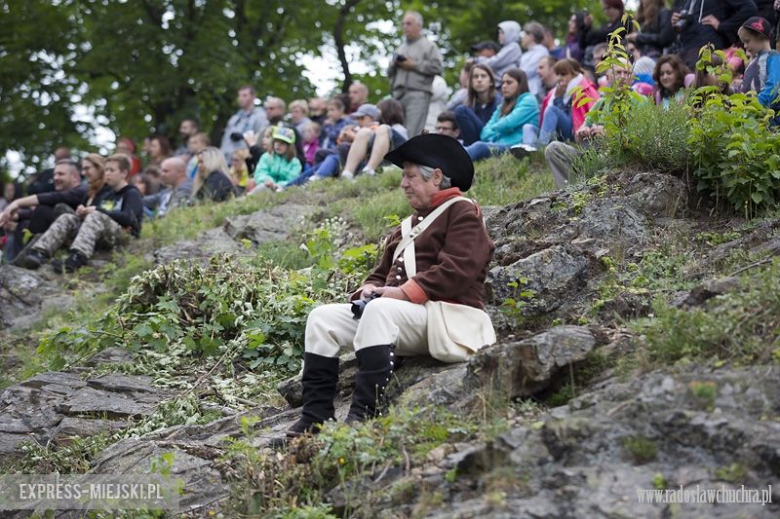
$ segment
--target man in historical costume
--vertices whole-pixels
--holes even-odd
[[[481,347],[496,341],[489,318],[483,310],[484,282],[495,246],[487,235],[479,207],[461,195],[471,187],[474,174],[473,164],[460,143],[446,135],[426,134],[411,139],[386,155],[387,160],[403,168],[402,189],[415,212],[389,235],[381,261],[364,283],[350,298],[353,304],[329,304],[315,308],[309,316],[306,328],[303,376],[303,415],[286,434],[293,437],[308,432],[316,433],[323,422],[334,418],[334,399],[337,389],[340,349],[350,347],[355,349],[359,367],[351,406],[346,421],[359,422],[374,417],[383,404],[384,394],[395,364],[395,356],[431,355],[445,361],[462,360]],[[449,327],[448,312],[466,312],[459,316],[461,335],[470,336],[457,344],[466,344],[468,348],[453,345],[445,329]],[[360,318],[353,314],[354,302],[366,302]],[[446,326],[437,318],[445,315]]]

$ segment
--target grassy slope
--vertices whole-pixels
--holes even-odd
[[[74,306],[65,312],[55,309],[48,311],[32,329],[9,334],[0,342],[8,345],[7,352],[20,361],[21,367],[4,373],[0,387],[4,387],[42,369],[34,350],[41,338],[63,326],[85,321],[112,304],[117,296],[126,290],[132,277],[151,268],[149,254],[155,249],[185,239],[193,239],[206,230],[222,225],[230,216],[250,213],[282,204],[312,205],[320,208],[313,217],[303,222],[299,233],[288,241],[262,244],[258,253],[281,267],[298,269],[310,266],[312,260],[300,248],[300,235],[311,230],[323,219],[343,216],[353,232],[355,245],[378,242],[391,226],[388,217],[394,215],[402,217],[409,213],[409,206],[400,189],[400,169],[391,168],[377,177],[360,177],[354,182],[331,180],[278,193],[263,193],[257,197],[244,198],[221,204],[206,204],[173,212],[163,220],[147,222],[143,228],[142,237],[128,249],[115,252],[112,262],[98,270],[87,268],[66,280],[64,285],[76,295]],[[551,177],[539,158],[534,163],[518,162],[509,155],[478,164],[475,184],[468,194],[483,206],[504,204],[529,198],[553,188]],[[98,281],[105,284],[106,290],[102,294],[85,296],[81,295]]]
[[[688,274],[710,247],[751,231],[755,223],[740,229],[728,228],[722,233],[704,232],[692,236],[672,235],[659,241],[657,254],[649,254],[638,264],[619,261],[609,267],[590,314],[592,321],[600,322],[600,303],[623,293],[647,293],[661,296],[651,317],[622,324],[645,336],[622,359],[600,360],[576,378],[580,389],[590,376],[614,367],[618,373],[695,361],[709,362],[720,368],[724,362],[761,363],[780,361],[780,350],[771,349],[780,308],[777,298],[778,267],[752,269],[743,273],[744,292],[719,298],[701,309],[688,312],[667,307],[662,296],[689,289],[699,280],[727,274],[759,258],[736,256],[692,278]],[[404,462],[420,467],[431,450],[465,439],[485,439],[506,429],[510,423],[535,421],[544,408],[533,402],[511,404],[491,395],[480,412],[454,418],[437,410],[423,415],[400,411],[371,426],[355,430],[335,427],[320,436],[320,444],[300,447],[309,452],[297,453],[304,464],[258,452],[239,442],[234,449],[236,476],[232,517],[250,512],[279,513],[281,517],[299,517],[290,511],[308,502],[312,516],[327,517],[328,506],[320,503],[331,483],[324,474],[351,481],[362,477],[378,464]],[[130,277],[149,268],[142,254],[219,225],[230,215],[248,213],[285,202],[319,206],[319,212],[302,224],[301,233],[309,231],[326,218],[343,217],[354,234],[353,244],[377,242],[389,229],[388,215],[404,216],[410,210],[398,186],[401,174],[394,169],[376,178],[362,178],[353,183],[334,181],[220,205],[187,208],[145,228],[142,239],[132,249],[116,256],[116,264],[101,271],[83,274],[73,282],[76,287],[102,277],[110,290],[97,301],[84,300],[66,315],[49,314],[31,335],[38,338],[65,322],[74,322],[90,316],[127,288]],[[476,186],[468,193],[484,206],[502,205],[534,197],[553,188],[551,178],[539,156],[521,164],[508,156],[478,164]],[[300,232],[287,241],[263,244],[257,254],[286,268],[304,268],[312,262],[300,248]],[[91,442],[69,457],[56,456],[53,452],[35,453],[43,461],[62,460],[66,467],[83,465],[83,458],[93,451]],[[235,394],[257,401],[274,398],[272,384],[261,383],[254,392],[243,393],[240,386]],[[403,503],[409,493],[401,481],[385,491],[385,498]],[[264,482],[249,480],[243,474],[270,470],[277,475],[271,488]],[[245,500],[245,496],[260,492],[265,500],[259,510]],[[419,512],[435,507],[436,495],[417,501]],[[563,403],[570,397],[565,386],[550,402]],[[197,366],[204,372],[213,367],[213,358]],[[28,366],[41,370],[28,350]],[[234,379],[236,387],[242,385],[233,372],[222,380]],[[169,405],[184,407],[189,402],[175,402]],[[259,383],[251,378],[245,385]],[[362,452],[353,451],[358,442]],[[43,468],[34,464],[28,470]],[[170,425],[163,419],[159,426]]]

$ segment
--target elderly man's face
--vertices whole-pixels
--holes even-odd
[[[326,114],[327,106],[325,101],[321,98],[312,98],[309,102],[310,113],[315,116],[320,116]]]
[[[272,121],[279,120],[284,117],[285,112],[284,108],[279,101],[271,100],[266,102],[264,108],[266,112],[268,119]]]
[[[404,166],[401,186],[411,206],[417,210],[425,209],[430,207],[432,196],[436,193],[440,191],[439,185],[441,178],[440,170],[436,170],[433,177],[427,181],[423,178],[420,170],[417,165],[410,163],[405,163]]]
[[[402,24],[403,31],[406,37],[411,39],[415,39],[419,37],[421,33],[422,29],[421,25],[418,21],[417,17],[412,14],[406,14],[403,19]]]

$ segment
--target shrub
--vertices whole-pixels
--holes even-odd
[[[127,290],[110,310],[92,321],[73,327],[65,327],[45,337],[38,349],[51,369],[62,369],[67,363],[66,354],[83,358],[117,342],[133,350],[152,350],[162,353],[183,350],[194,356],[230,355],[243,357],[251,370],[263,365],[281,373],[291,373],[300,368],[306,317],[316,303],[339,300],[356,287],[374,263],[378,247],[370,245],[340,252],[335,249],[332,228],[343,231],[344,222],[333,218],[304,237],[304,246],[314,266],[302,271],[286,270],[273,265],[262,257],[250,259],[227,255],[213,256],[206,265],[180,260],[153,269],[133,278]]]
[[[693,173],[698,182],[698,190],[712,193],[719,204],[722,198],[736,210],[744,212],[746,217],[754,217],[761,211],[775,206],[780,188],[780,135],[771,131],[769,123],[775,113],[761,106],[755,96],[742,94],[725,95],[717,91],[717,87],[705,87],[697,91],[692,98],[692,104],[700,107],[690,121],[691,130],[689,138],[694,168]],[[696,68],[716,75],[729,82],[732,74],[726,69],[707,65],[714,53],[706,48]],[[717,50],[718,55],[725,61],[725,53]]]

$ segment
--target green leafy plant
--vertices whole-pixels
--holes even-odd
[[[749,218],[757,215],[761,210],[775,206],[780,186],[780,135],[772,131],[769,124],[775,112],[763,108],[755,96],[738,93],[729,95],[723,93],[715,86],[698,89],[690,100],[697,109],[695,116],[690,119],[690,130],[689,140],[694,166],[693,173],[698,182],[698,190],[713,193],[717,204],[724,200],[733,208]],[[712,65],[714,55],[726,64],[725,53],[704,48],[696,70],[713,75],[723,82],[731,81],[731,72],[726,65]]]
[[[507,287],[512,289],[513,297],[506,298],[502,303],[501,310],[505,315],[514,321],[516,325],[521,325],[525,317],[524,310],[536,297],[536,291],[526,288],[530,280],[526,277],[522,277],[514,281],[507,283]]]

